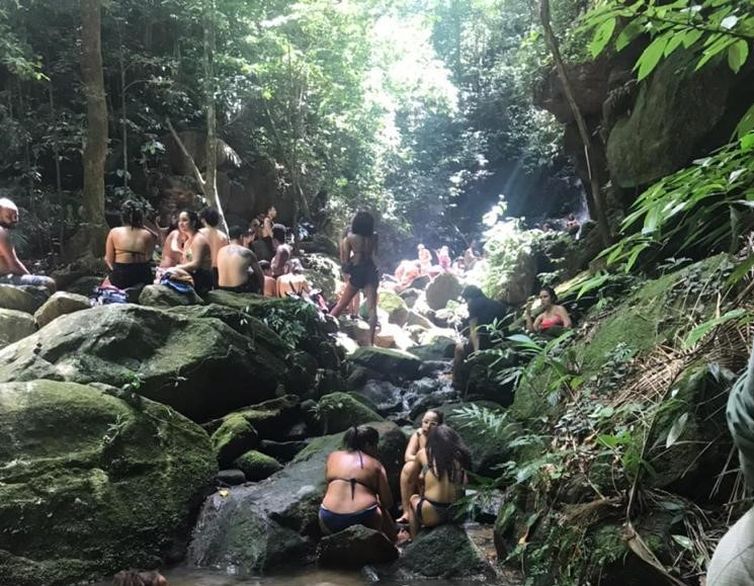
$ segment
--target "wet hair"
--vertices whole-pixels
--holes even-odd
[[[232,240],[239,240],[246,232],[242,226],[234,225],[229,228],[228,238]]]
[[[344,433],[343,440],[343,445],[347,451],[363,451],[365,447],[373,446],[377,446],[379,441],[379,433],[374,427],[362,425],[360,426],[353,426]]]
[[[438,425],[443,424],[444,420],[444,414],[440,411],[433,409],[428,409],[422,418],[423,419],[427,414],[431,413],[435,414],[438,422]]]
[[[215,227],[219,224],[220,218],[219,212],[211,207],[208,207],[201,210],[199,214],[199,218],[204,221],[206,225],[211,227]]]
[[[543,291],[547,292],[549,294],[552,304],[557,303],[558,299],[558,297],[555,291],[552,287],[548,286],[544,286],[540,288],[540,292]]]
[[[462,471],[471,467],[471,456],[468,448],[455,430],[443,423],[434,428],[427,438],[426,451],[428,463],[433,472],[439,480],[446,476],[450,482],[460,482],[463,477]]]
[[[191,210],[185,209],[178,214],[179,219],[181,214],[186,213],[189,219],[189,226],[193,232],[198,232],[201,227],[201,223],[200,222],[199,217],[196,212]]]
[[[142,205],[137,201],[129,199],[122,204],[121,211],[121,217],[124,225],[139,228],[143,227],[144,217],[144,211]]]
[[[363,211],[359,211],[353,217],[351,225],[351,233],[364,237],[372,237],[374,234],[374,218],[369,212]]]
[[[274,224],[272,228],[272,238],[279,242],[284,243],[286,239],[286,227],[281,224]]]
[[[161,584],[167,584],[163,577],[156,571],[147,571],[125,570],[116,574],[113,579],[113,586],[158,586]]]
[[[468,285],[462,290],[461,296],[463,299],[468,300],[485,297],[484,293],[478,286],[472,285]]]

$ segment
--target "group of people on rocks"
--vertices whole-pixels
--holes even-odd
[[[402,259],[393,273],[395,285],[395,290],[399,292],[411,286],[416,279],[422,276],[434,277],[445,272],[451,272],[459,275],[472,268],[480,257],[475,248],[475,241],[465,250],[463,255],[453,260],[448,246],[444,245],[434,251],[437,260],[436,264],[432,255],[432,251],[422,243],[417,244],[417,259]]]
[[[420,428],[412,434],[405,452],[405,460],[400,479],[402,514],[396,522],[390,512],[395,507],[385,469],[378,457],[379,433],[372,426],[355,426],[346,431],[343,438],[344,448],[330,454],[327,460],[325,474],[328,485],[319,512],[320,527],[325,534],[335,533],[354,525],[363,525],[383,532],[392,542],[401,543],[415,537],[421,527],[432,527],[452,522],[458,518],[457,502],[463,496],[467,470],[471,467],[470,452],[456,431],[443,423],[442,412],[429,410],[423,417]],[[408,533],[399,525],[408,521]]]
[[[277,212],[272,206],[255,232],[236,226],[231,226],[227,235],[219,228],[220,216],[214,208],[206,208],[198,213],[187,208],[178,214],[175,226],[154,230],[146,225],[142,207],[136,201],[128,200],[123,204],[121,216],[123,225],[110,230],[106,241],[105,260],[110,270],[109,283],[120,290],[152,283],[178,282],[192,285],[196,292],[201,295],[213,289],[262,294],[268,296],[284,296],[290,292],[301,294],[308,291],[308,284],[301,273],[303,267],[292,256],[292,249],[286,242],[287,227],[273,222]],[[152,275],[152,259],[157,244],[161,244],[161,259],[156,272],[156,280]],[[261,260],[252,248],[265,255]],[[258,239],[260,245],[253,246]]]

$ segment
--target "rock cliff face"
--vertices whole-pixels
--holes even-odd
[[[35,381],[0,384],[0,583],[17,586],[61,586],[135,566],[148,566],[160,559],[180,559],[193,516],[217,469],[208,436],[201,428],[169,408],[145,399],[129,402],[92,387],[69,382]]]

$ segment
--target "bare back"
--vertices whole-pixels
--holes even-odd
[[[342,450],[331,453],[327,459],[325,476],[328,483],[327,491],[323,500],[323,504],[327,509],[336,513],[348,513],[362,510],[378,503],[388,509],[392,504],[392,498],[387,482],[385,470],[378,460],[360,451],[349,452]]]
[[[375,257],[377,250],[377,234],[370,237],[365,237],[357,234],[349,233],[345,241],[346,257],[350,253],[352,262],[357,265],[369,262],[375,263]]]
[[[248,248],[235,244],[230,244],[221,248],[218,253],[216,259],[218,271],[218,284],[222,287],[235,287],[245,284],[250,279],[249,271],[252,267],[252,262],[256,257]]]
[[[110,229],[106,244],[106,259],[109,264],[116,263],[128,264],[150,262],[156,241],[154,234],[145,228],[139,228],[128,226],[123,226]]]
[[[202,228],[198,231],[207,239],[210,247],[212,263],[212,267],[217,267],[217,257],[220,250],[229,243],[229,238],[224,232],[214,227],[207,226],[207,227]]]
[[[424,470],[424,495],[425,497],[438,502],[447,503],[454,502],[462,496],[463,490],[463,480],[465,476],[464,472],[461,466],[457,462],[456,478],[452,482],[446,475],[438,479],[428,462],[426,450],[422,449],[416,455],[417,460],[422,466]]]

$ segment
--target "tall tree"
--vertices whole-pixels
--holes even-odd
[[[91,255],[97,257],[103,255],[106,227],[104,216],[104,197],[105,189],[104,174],[108,135],[108,114],[103,75],[101,45],[101,0],[81,0],[81,20],[82,24],[80,65],[87,108],[87,120],[86,141],[83,154],[84,178],[82,207],[83,211],[81,227],[69,253],[79,256]]]

